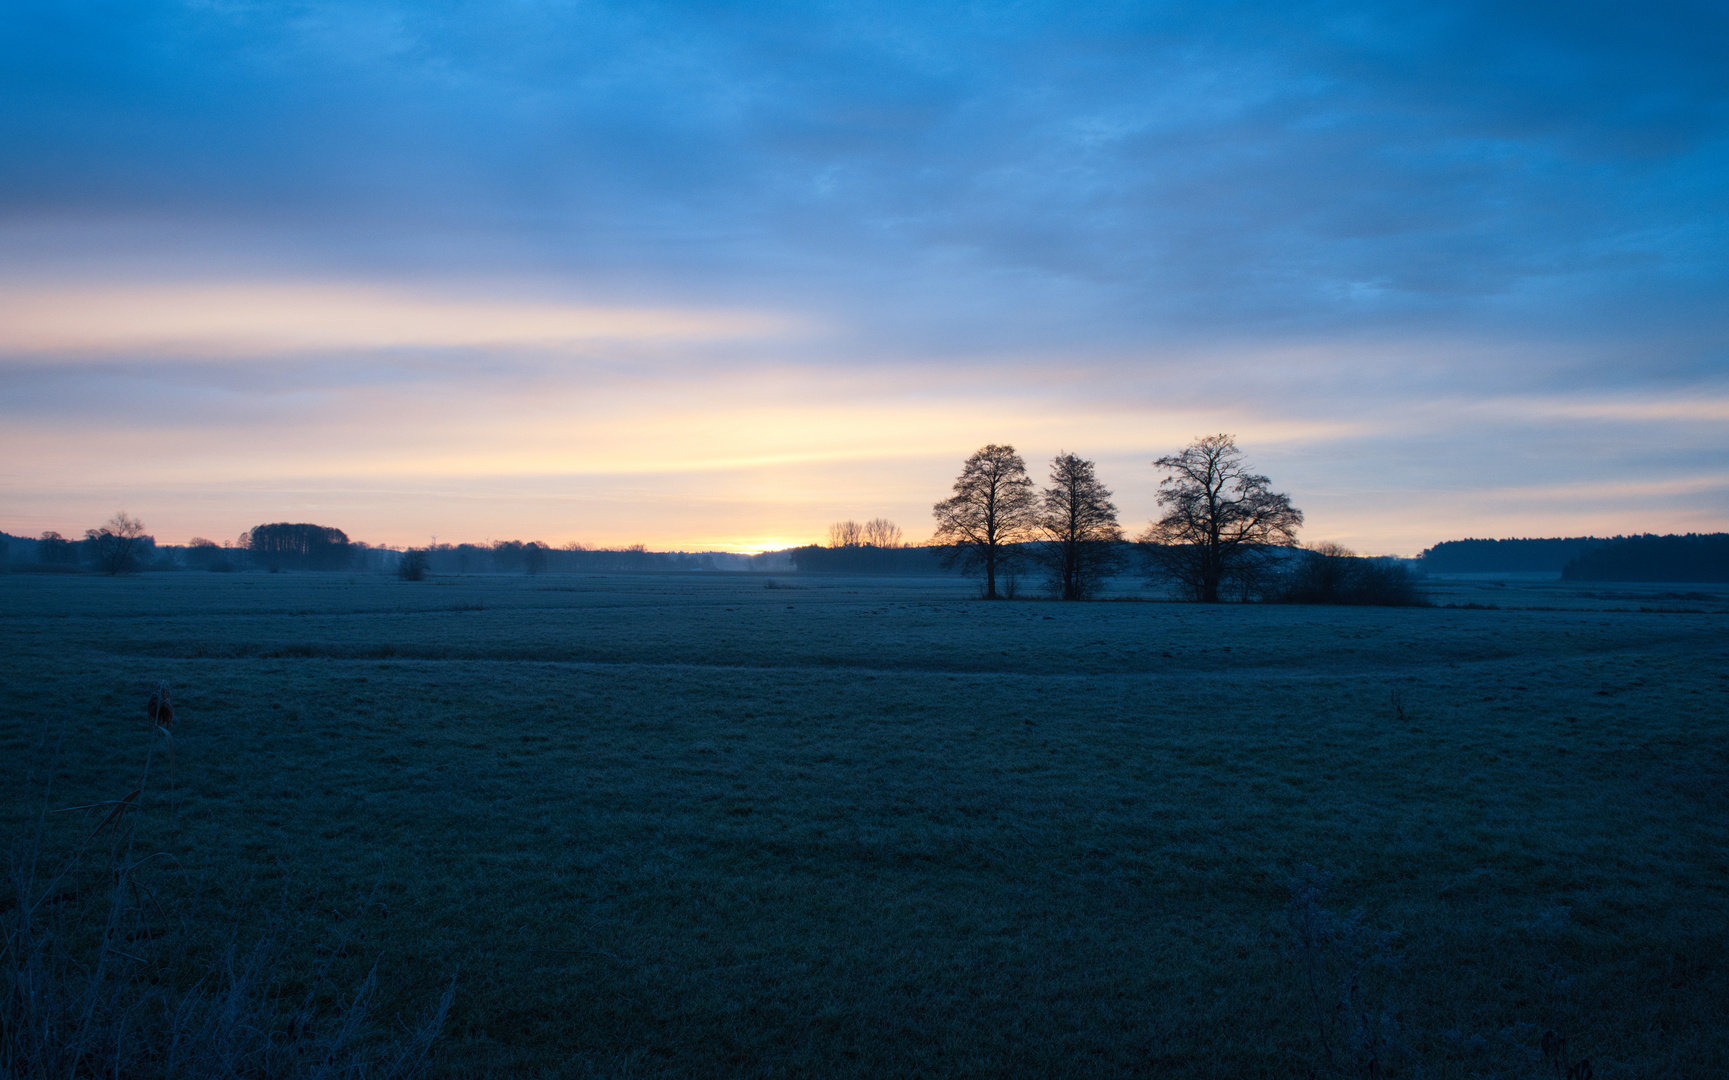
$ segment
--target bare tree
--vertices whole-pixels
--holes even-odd
[[[1109,489],[1096,479],[1094,463],[1062,452],[1051,463],[1050,486],[1044,490],[1037,526],[1044,539],[1035,556],[1046,569],[1052,592],[1062,600],[1083,600],[1094,596],[1105,578],[1122,569],[1126,561],[1120,546],[1123,537]]]
[[[87,530],[85,536],[93,555],[93,563],[110,577],[134,569],[140,558],[153,544],[145,532],[143,523],[121,511],[97,529]]]
[[[877,548],[897,548],[902,546],[902,530],[894,522],[884,518],[878,517],[866,522],[863,527],[863,543]]]
[[[1026,473],[1024,462],[1012,446],[992,444],[985,446],[968,458],[953,488],[955,495],[933,506],[937,527],[933,543],[953,546],[945,558],[945,565],[959,564],[965,572],[984,571],[986,599],[999,599],[996,584],[998,574],[1011,569],[1016,557],[1015,545],[1032,537],[1037,501],[1033,483]]]
[[[832,548],[859,547],[864,541],[864,527],[851,519],[831,524],[828,531],[828,546]]]
[[[1295,531],[1304,518],[1285,495],[1270,491],[1268,478],[1251,472],[1231,435],[1221,434],[1198,439],[1179,454],[1160,458],[1154,464],[1168,474],[1161,483],[1158,501],[1168,512],[1137,539],[1147,554],[1153,574],[1181,583],[1201,602],[1218,602],[1221,584],[1254,580],[1266,566],[1271,548],[1296,544]]]

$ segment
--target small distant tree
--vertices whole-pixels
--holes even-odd
[[[145,535],[143,523],[122,511],[98,528],[87,530],[85,536],[95,566],[110,577],[137,569],[145,555],[153,546],[152,539]]]
[[[1042,541],[1035,550],[1035,557],[1047,572],[1047,582],[1053,594],[1064,601],[1091,599],[1106,578],[1124,568],[1125,558],[1121,548],[1122,533],[1110,492],[1096,477],[1094,463],[1063,452],[1051,461],[1050,486],[1044,490],[1037,522]]]
[[[398,564],[398,575],[403,581],[423,581],[428,575],[430,564],[430,555],[427,550],[410,548],[402,552]]]
[[[225,551],[212,540],[202,537],[193,537],[184,550],[184,561],[188,567],[210,570],[214,568],[220,563],[226,564]]]
[[[1139,539],[1153,577],[1176,581],[1202,602],[1218,602],[1223,583],[1252,581],[1264,573],[1273,547],[1294,545],[1303,517],[1286,495],[1272,492],[1268,477],[1252,473],[1231,435],[1223,434],[1199,438],[1180,453],[1158,459],[1154,464],[1168,474],[1161,484],[1157,502],[1168,509]]]
[[[548,562],[548,545],[537,541],[525,544],[522,549],[522,559],[525,573],[531,576],[539,575],[547,570]]]
[[[521,569],[523,565],[523,547],[522,541],[495,541],[491,549],[494,568],[500,572],[508,572]]]
[[[937,526],[933,543],[951,546],[944,558],[945,565],[958,565],[967,573],[982,571],[985,577],[984,598],[998,600],[997,576],[1012,573],[1017,554],[1016,545],[1032,538],[1038,501],[1032,480],[1027,476],[1023,460],[1010,445],[989,444],[969,457],[953,487],[955,494],[932,507]]]
[[[863,527],[863,544],[881,548],[897,548],[902,546],[902,530],[893,521],[879,517],[866,522]]]
[[[828,548],[849,548],[861,546],[864,542],[864,527],[851,519],[831,524],[828,529]]]

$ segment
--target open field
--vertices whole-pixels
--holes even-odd
[[[1398,933],[1399,966],[1368,966],[1362,995],[1433,1076],[1535,1076],[1540,1033],[1560,1029],[1602,1077],[1729,1076],[1729,594],[1721,587],[1582,586],[1530,581],[1442,583],[1437,600],[1492,608],[1370,609],[1134,603],[975,602],[961,581],[777,577],[721,575],[435,579],[421,584],[343,575],[177,575],[0,577],[0,755],[8,837],[28,833],[52,759],[55,808],[118,798],[136,776],[150,736],[141,705],[158,678],[177,692],[172,796],[161,780],[137,827],[150,848],[173,853],[212,942],[249,929],[280,905],[313,920],[381,898],[347,962],[355,979],[377,961],[383,1014],[421,1014],[455,972],[459,993],[434,1069],[445,1075],[750,1076],[1302,1076],[1321,1063],[1311,999],[1286,910],[1304,863],[1334,876],[1326,907]],[[70,848],[94,823],[74,813],[49,817],[49,847]],[[1391,1076],[1418,1075],[1410,1056],[1384,1051]]]

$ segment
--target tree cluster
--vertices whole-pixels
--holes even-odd
[[[204,537],[193,537],[181,554],[185,564],[189,568],[217,572],[231,572],[236,569],[230,550]]]
[[[934,542],[949,546],[948,562],[966,572],[982,574],[985,599],[1013,595],[1018,574],[1026,562],[1041,570],[1052,595],[1069,601],[1093,597],[1106,579],[1126,568],[1125,546],[1111,492],[1097,478],[1094,463],[1064,452],[1051,461],[1048,486],[1039,491],[1012,445],[989,444],[967,459],[949,497],[932,507],[937,526]],[[1304,519],[1286,495],[1271,491],[1269,479],[1250,470],[1230,435],[1202,437],[1177,454],[1158,459],[1154,464],[1166,473],[1157,498],[1165,513],[1136,539],[1149,577],[1174,583],[1194,599],[1214,603],[1229,593],[1244,599],[1266,592],[1278,562],[1278,552],[1295,544],[1295,531]]]
[[[245,546],[255,564],[273,570],[338,570],[347,568],[354,553],[353,546],[343,530],[309,523],[276,523],[256,526],[243,536]]]
[[[1391,606],[1425,606],[1430,603],[1418,586],[1417,576],[1403,563],[1397,560],[1359,557],[1341,545],[1325,543],[1304,550],[1290,559],[1267,597],[1277,602],[1296,603]]]
[[[1048,589],[1060,599],[1079,600],[1091,597],[1107,577],[1123,568],[1122,535],[1109,489],[1097,480],[1093,463],[1064,452],[1052,460],[1049,486],[1040,492],[1026,472],[1024,461],[1011,445],[989,444],[968,458],[949,498],[932,507],[937,526],[933,542],[948,546],[945,563],[984,575],[983,594],[986,599],[1013,596],[1026,561],[1043,570]]]
[[[101,572],[113,576],[137,571],[145,565],[154,546],[154,540],[145,533],[143,523],[122,511],[100,527],[85,531],[85,541],[89,563]]]
[[[903,546],[902,529],[892,521],[878,516],[862,524],[850,519],[829,525],[827,547],[834,548],[855,548],[860,547],[897,548]]]
[[[50,530],[41,533],[37,545],[37,554],[39,562],[48,565],[72,565],[78,563],[78,554],[74,543],[57,531]]]

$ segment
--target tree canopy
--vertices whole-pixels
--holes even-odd
[[[309,523],[276,523],[257,526],[245,534],[246,545],[254,562],[273,569],[334,570],[346,568],[353,554],[352,545],[343,530]]]
[[[1043,491],[1037,523],[1042,539],[1034,555],[1047,571],[1047,582],[1053,594],[1064,600],[1085,600],[1095,594],[1106,577],[1122,568],[1124,559],[1121,549],[1122,531],[1117,521],[1117,507],[1110,501],[1112,492],[1096,478],[1094,463],[1063,452],[1051,462],[1050,485]]]
[[[1138,538],[1148,557],[1151,574],[1178,583],[1200,601],[1217,602],[1222,586],[1235,584],[1246,591],[1254,586],[1268,564],[1269,548],[1296,544],[1296,530],[1304,521],[1301,511],[1292,506],[1288,496],[1271,491],[1269,477],[1253,473],[1229,434],[1201,437],[1178,454],[1159,458],[1154,465],[1168,474],[1160,485],[1158,502],[1167,512]]]
[[[950,545],[949,564],[957,562],[965,572],[982,571],[985,577],[984,598],[998,600],[997,577],[1013,565],[1018,554],[1015,545],[1032,538],[1038,504],[1033,482],[1027,475],[1024,462],[1011,445],[988,444],[969,457],[954,485],[954,495],[932,507],[937,526],[933,544]]]

